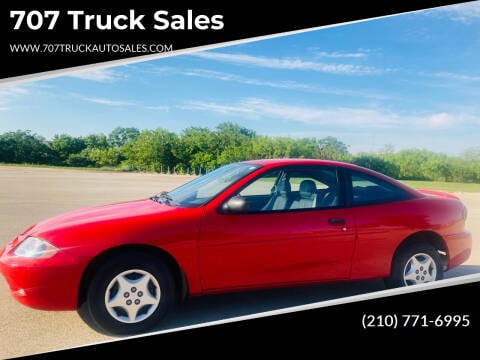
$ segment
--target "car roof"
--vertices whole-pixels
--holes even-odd
[[[267,159],[249,160],[244,162],[248,163],[252,163],[261,165],[265,166],[280,165],[315,165],[334,166],[338,166],[355,169],[359,169],[361,168],[353,164],[342,162],[330,160],[314,159],[290,158],[281,158],[277,159]]]

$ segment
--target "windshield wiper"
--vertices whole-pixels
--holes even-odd
[[[156,195],[152,197],[153,200],[164,203],[168,205],[170,205],[173,203],[173,199],[166,191],[162,191],[161,193]]]

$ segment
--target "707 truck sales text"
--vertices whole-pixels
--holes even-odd
[[[144,23],[146,14],[136,14],[135,9],[131,9],[125,14],[88,14],[81,10],[70,10],[66,13],[71,21],[72,30],[146,30]],[[165,10],[159,10],[153,13],[153,29],[158,30],[220,30],[224,28],[223,15],[216,14],[211,16],[203,14],[195,14],[193,10],[189,9],[183,14],[171,14]],[[33,30],[53,30],[61,14],[60,10],[47,10],[43,11],[33,10],[29,11],[19,10],[10,10],[10,17],[12,20],[13,30],[22,30],[26,29]]]

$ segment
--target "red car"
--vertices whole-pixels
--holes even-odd
[[[176,302],[186,297],[210,293],[355,279],[385,278],[389,287],[406,286],[442,279],[443,272],[467,261],[471,250],[471,235],[464,228],[467,210],[456,196],[440,192],[415,190],[382,174],[350,164],[330,161],[295,159],[242,161],[222,167],[173,190],[146,199],[80,210],[57,216],[29,227],[0,251],[0,269],[15,299],[30,307],[49,310],[77,310],[84,321],[97,331],[112,335],[133,334],[150,330]]]

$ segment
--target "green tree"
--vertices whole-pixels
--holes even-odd
[[[433,153],[429,151],[422,149],[409,149],[405,150],[402,150],[396,153],[392,158],[399,168],[399,178],[409,180],[428,180],[428,177],[425,175],[422,167],[424,163],[428,161],[428,159],[432,157]]]
[[[28,130],[26,131],[18,130],[13,132],[8,132],[0,135],[0,162],[13,163],[49,164],[54,162],[54,153],[48,145],[47,141],[41,135],[33,134]]]
[[[216,133],[207,128],[199,127],[189,127],[182,132],[176,144],[173,148],[173,152],[177,160],[179,165],[185,169],[189,169],[197,171],[202,171],[202,169],[209,169],[214,168],[218,165],[216,161],[218,154],[218,139]]]
[[[106,135],[102,134],[92,134],[85,136],[83,139],[85,143],[87,148],[95,148],[104,149],[109,147],[109,146]]]
[[[254,131],[233,123],[229,122],[225,122],[220,124],[216,127],[217,145],[221,151],[222,151],[229,147],[236,147],[240,146],[245,143],[250,139],[255,138],[256,134]]]
[[[121,150],[125,158],[125,164],[138,170],[145,171],[153,171],[158,172],[168,170],[172,172],[176,164],[176,159],[172,151],[178,140],[177,135],[164,129],[160,129],[153,130],[142,130],[137,138],[125,144]]]
[[[137,128],[131,127],[126,128],[120,127],[116,127],[108,136],[107,142],[110,146],[118,148],[124,145],[128,142],[133,140],[137,138],[140,132]]]
[[[462,158],[468,161],[480,161],[480,146],[475,146],[477,147],[471,147],[467,149],[462,153],[461,158]]]
[[[50,147],[55,153],[60,161],[61,164],[66,164],[66,161],[71,154],[77,154],[87,147],[84,139],[71,136],[67,134],[62,134],[60,135],[55,135],[50,143]]]
[[[108,148],[87,148],[82,151],[81,155],[88,159],[90,164],[97,167],[114,167],[119,165],[123,159],[123,157],[119,149],[110,147]]]
[[[275,143],[274,145],[275,140],[269,137],[265,136],[258,136],[251,140],[250,153],[247,155],[251,158],[266,159],[275,157],[275,152],[276,148]]]
[[[248,154],[251,153],[251,148],[252,140],[256,138],[256,134],[254,131],[230,122],[225,122],[218,125],[215,132],[217,145],[217,165],[222,165],[237,161],[247,160],[249,158]]]
[[[74,167],[91,167],[95,166],[95,163],[91,160],[89,159],[88,154],[88,153],[84,151],[88,149],[85,149],[79,153],[71,154],[68,157],[65,162],[66,165]]]
[[[400,179],[453,181],[464,182],[480,182],[480,147],[473,147],[456,157],[421,149],[408,149],[395,152],[393,146],[387,145],[379,153],[364,153],[354,156],[349,153],[347,145],[333,136],[328,136],[320,139],[262,136],[257,134],[252,130],[230,122],[223,122],[213,130],[203,127],[188,127],[180,135],[161,129],[140,131],[135,128],[116,128],[107,137],[103,134],[93,134],[83,137],[76,137],[66,134],[57,135],[49,142],[41,136],[20,130],[0,134],[0,162],[45,164],[94,167],[120,167],[131,170],[154,171],[199,171],[205,171],[230,162],[259,158],[316,158],[349,161]]]
[[[352,162],[357,165],[385,174],[394,178],[398,178],[400,172],[398,166],[394,163],[387,160],[376,154],[367,154],[363,153],[353,157]]]
[[[426,160],[421,166],[422,176],[426,179],[436,181],[450,181],[452,177],[452,163],[446,155],[432,154],[425,158]]]
[[[317,141],[317,145],[318,147],[316,157],[321,159],[334,160],[342,160],[346,158],[349,154],[348,150],[348,146],[336,138],[331,136],[327,136]]]
[[[301,139],[295,139],[292,145],[291,156],[297,158],[314,158],[317,156],[318,144],[316,138],[303,138]]]

